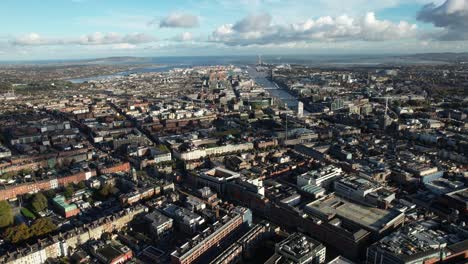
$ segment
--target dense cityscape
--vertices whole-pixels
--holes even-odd
[[[41,67],[35,82],[30,81],[31,72],[36,68],[7,66],[2,68],[3,81],[0,109],[1,161],[0,224],[3,231],[0,247],[0,263],[334,263],[464,263],[468,253],[467,206],[468,202],[467,173],[467,102],[468,68],[461,62],[440,66],[318,67],[289,64],[268,64],[259,56],[256,64],[182,67],[160,72],[129,73],[108,77],[108,73],[122,68],[86,66],[107,77],[68,81],[70,66]]]
[[[0,102],[0,264],[468,264],[468,0],[56,0],[3,0],[0,4]]]

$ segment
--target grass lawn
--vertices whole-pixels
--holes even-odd
[[[22,210],[21,211],[22,215],[23,215],[28,218],[33,219],[37,218],[36,217],[30,210],[24,207],[20,209]]]

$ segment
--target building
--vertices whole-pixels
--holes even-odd
[[[225,157],[224,162],[225,165],[228,169],[236,171],[240,171],[244,169],[248,169],[251,167],[249,162],[248,162],[243,158],[239,156],[227,156],[229,157]]]
[[[59,214],[64,217],[67,218],[74,216],[80,213],[80,209],[78,208],[76,204],[70,203],[67,202],[64,196],[59,195],[52,199],[52,200],[55,207]]]
[[[38,241],[36,243],[22,247],[16,247],[12,250],[0,256],[0,263],[15,264],[45,263],[47,259],[68,256],[70,255],[70,251],[86,243],[87,241],[95,239],[100,239],[103,233],[110,232],[120,229],[125,226],[137,215],[145,211],[148,208],[141,206],[137,206],[132,209],[128,208],[112,215],[106,216],[98,219],[88,224],[82,225],[63,233],[47,237]]]
[[[438,195],[442,195],[448,193],[459,190],[464,188],[464,183],[460,181],[450,180],[445,178],[441,178],[424,184],[425,188],[426,188],[433,193]]]
[[[147,187],[139,188],[131,192],[120,195],[119,199],[121,204],[124,205],[131,205],[140,201],[144,199],[147,199],[160,194],[161,192],[161,188],[162,187],[158,186]]]
[[[153,236],[153,237],[157,238],[171,231],[173,227],[173,219],[170,218],[157,211],[152,211],[154,212],[149,213],[144,216],[144,218],[150,225],[150,231]]]
[[[136,135],[132,134],[126,135],[125,136],[121,138],[117,138],[112,141],[113,149],[116,150],[124,146],[133,145],[139,145],[137,146],[146,145],[151,145],[151,141],[143,135],[138,132]]]
[[[275,254],[265,263],[272,264],[283,263],[306,264],[306,263],[315,264],[325,263],[326,253],[326,247],[319,242],[303,234],[299,233],[294,233],[284,240],[279,243],[275,245]]]
[[[163,251],[153,246],[149,246],[146,248],[139,254],[138,259],[144,263],[166,263],[170,261],[170,258],[168,258],[166,253]]]
[[[278,140],[275,138],[271,138],[267,139],[259,139],[255,141],[255,148],[262,149],[264,148],[275,147],[278,145]]]
[[[333,111],[334,111],[344,108],[344,102],[343,100],[338,98],[339,99],[335,99],[331,101],[330,106],[330,110]]]
[[[383,208],[387,208],[391,202],[395,199],[395,193],[385,189],[376,183],[370,181],[366,179],[353,176],[352,177],[344,178],[338,180],[334,182],[334,189],[336,194],[342,197],[355,201],[359,203],[365,204],[373,206],[378,206]]]
[[[404,227],[377,242],[368,248],[366,256],[366,264],[392,264],[435,263],[443,260],[449,263],[460,263],[468,258],[468,232],[460,227],[452,225],[443,225],[432,220],[413,223]],[[459,262],[454,261],[459,260]]]
[[[201,225],[205,223],[205,220],[199,215],[185,208],[173,204],[169,204],[161,210],[162,212],[169,217],[175,220],[178,228],[182,231],[189,234],[194,234],[198,229]]]
[[[443,171],[439,171],[437,167],[427,166],[429,165],[424,164],[420,164],[408,163],[408,164],[405,168],[408,172],[412,173],[415,177],[419,179],[421,183],[428,183],[439,178],[443,177],[444,173]]]
[[[260,244],[273,235],[275,230],[272,225],[265,221],[263,221],[253,226],[245,235],[244,235],[215,258],[210,264],[227,264],[236,263],[240,261],[244,258],[248,258],[255,254],[255,249],[257,249]]]
[[[174,151],[174,155],[175,157],[186,161],[195,160],[209,156],[223,155],[228,153],[241,152],[249,151],[254,149],[254,144],[250,142],[245,142],[247,143],[231,144],[202,148],[195,149],[182,152]]]
[[[452,209],[459,213],[460,215],[465,217],[468,216],[468,188],[463,188],[463,189],[451,192],[446,194],[441,197],[440,196],[439,202],[448,208]]]
[[[227,237],[244,225],[250,226],[252,222],[252,214],[249,209],[241,207],[236,207],[227,215],[222,218],[221,221],[215,223],[198,235],[193,238],[188,242],[184,244],[171,254],[171,262],[174,264],[188,264],[193,263],[200,259],[204,253],[214,247],[216,247]]]
[[[315,198],[321,197],[325,195],[325,189],[321,187],[313,185],[305,185],[300,188],[301,193],[312,197]]]
[[[350,260],[348,260],[348,259],[341,256],[339,256],[337,257],[332,260],[326,263],[329,264],[356,264]]]
[[[4,146],[3,147],[0,143],[0,159],[4,158],[8,158],[12,155],[10,150]]]
[[[118,163],[106,166],[107,165],[99,166],[98,165],[98,170],[99,174],[111,174],[121,172],[130,172],[131,168],[130,163],[128,162],[124,162],[122,163]]]
[[[325,153],[329,150],[329,146],[316,147],[312,145],[310,145],[298,144],[294,146],[294,150],[306,157],[321,161],[327,160],[330,157]]]
[[[170,161],[172,160],[172,156],[171,152],[169,152],[157,151],[157,150],[152,153],[152,154],[154,158],[154,162],[157,164]]]
[[[116,241],[110,241],[106,243],[102,241],[98,240],[95,240],[88,242],[88,248],[90,253],[99,260],[102,264],[122,264],[128,261],[133,258],[133,253],[131,249],[123,245]]]
[[[300,102],[298,102],[297,111],[297,116],[298,118],[302,118],[304,114],[304,106],[303,102],[298,101]]]
[[[333,219],[337,219],[335,221],[347,223],[360,226],[365,229],[377,235],[379,235],[388,230],[392,230],[397,227],[403,224],[405,218],[403,213],[395,210],[387,210],[361,205],[338,197],[332,194],[307,204],[304,208],[304,211],[312,216],[327,222]]]
[[[340,146],[336,145],[332,147],[331,147],[329,151],[330,155],[342,161],[348,161],[352,160],[352,153],[349,152],[341,148]]]
[[[342,169],[334,166],[333,165],[329,165],[329,166],[324,167],[316,171],[310,171],[301,175],[297,176],[297,183],[298,187],[302,187],[306,185],[325,186],[329,185],[335,178],[341,176],[342,174]]]
[[[235,180],[236,179],[240,178],[240,174],[220,167],[217,167],[199,174],[196,178],[197,185],[200,187],[205,187],[205,186],[209,187],[214,190],[218,193],[224,193],[226,188],[226,184]]]
[[[71,183],[75,183],[76,184],[82,181],[84,181],[96,176],[96,171],[93,170],[89,171],[85,171],[70,175],[66,176],[29,182],[13,185],[6,186],[5,188],[0,189],[0,200],[7,200],[15,198],[19,195],[23,195],[27,193],[35,193],[40,191],[53,189],[65,186]]]

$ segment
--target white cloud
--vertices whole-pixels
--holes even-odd
[[[290,24],[273,24],[270,15],[251,15],[234,24],[226,24],[219,27],[211,34],[210,41],[223,43],[233,46],[239,46],[275,44],[294,42],[327,41],[348,40],[379,41],[410,38],[416,35],[417,26],[404,21],[398,23],[394,23],[390,21],[377,19],[374,13],[370,12],[363,17],[355,18],[346,15],[335,17],[325,16],[315,20],[309,19],[303,22]]]
[[[186,13],[174,13],[162,19],[158,25],[162,28],[168,27],[166,28],[191,28],[198,27],[199,25],[199,17],[197,16]]]
[[[439,3],[444,1],[444,0],[198,0],[196,1],[212,3],[214,1],[218,3],[219,8],[233,12],[243,13],[248,12],[268,12],[277,20],[284,22],[294,20],[304,20],[309,17],[316,17],[325,15],[338,16],[344,14],[355,16],[364,14],[365,12],[374,11],[378,13],[389,8],[396,8],[405,5],[414,5],[427,4],[433,2]]]
[[[67,45],[98,45],[121,44],[131,44],[133,45],[145,43],[153,42],[157,39],[155,37],[142,33],[121,34],[117,33],[106,33],[96,32],[91,34],[86,35],[76,38],[51,38],[43,37],[36,33],[32,33],[22,36],[15,38],[11,43],[18,46],[24,46]]]
[[[112,49],[119,50],[123,50],[136,49],[137,47],[137,45],[126,43],[123,43],[119,44],[114,44],[112,47]]]

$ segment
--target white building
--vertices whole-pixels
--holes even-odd
[[[207,156],[216,155],[221,155],[229,153],[245,151],[253,150],[254,146],[252,142],[246,142],[248,143],[235,144],[231,144],[202,149],[197,149],[191,150],[184,152],[180,152],[174,151],[174,156],[180,159],[185,160],[196,160]]]
[[[333,165],[329,165],[329,166],[324,167],[316,171],[310,171],[301,175],[297,176],[297,183],[298,187],[302,187],[306,185],[324,186],[328,185],[331,181],[337,177],[342,175],[342,169],[334,166]]]
[[[302,102],[298,102],[297,115],[298,118],[302,118],[303,117],[304,109],[304,104]]]

